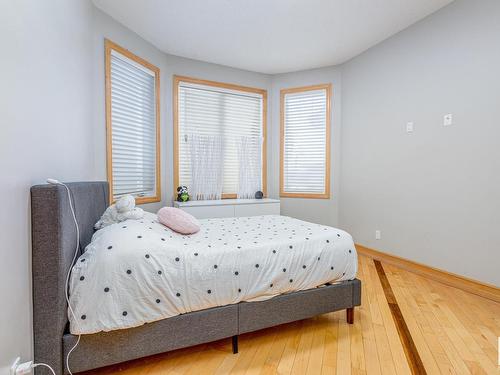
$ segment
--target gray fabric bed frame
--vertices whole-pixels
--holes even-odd
[[[241,334],[338,310],[347,309],[347,322],[353,323],[353,308],[361,303],[361,285],[358,279],[278,296],[264,302],[245,302],[188,313],[130,329],[83,335],[77,349],[72,353],[69,361],[72,372],[80,372],[177,349],[231,337],[233,338],[233,351],[237,353],[237,336]],[[71,215],[66,189],[60,185],[39,185],[31,187],[32,238],[34,361],[50,364],[58,375],[67,373],[65,362],[67,354],[78,338],[69,333],[65,292],[65,277],[70,267],[76,243],[76,230]],[[81,253],[90,241],[94,232],[93,227],[108,205],[108,184],[104,182],[78,182],[67,184],[70,190],[81,235],[79,245]],[[36,368],[37,374],[50,374],[46,368]]]

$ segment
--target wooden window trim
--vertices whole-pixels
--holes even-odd
[[[263,139],[262,158],[262,187],[265,198],[267,195],[267,90],[233,84],[182,76],[174,75],[173,78],[173,110],[174,144],[174,200],[176,190],[179,185],[179,121],[178,106],[179,102],[178,93],[180,83],[184,82],[209,86],[240,91],[261,94],[263,99],[262,118],[262,135]],[[222,194],[222,199],[233,199],[237,198],[237,193],[230,194]]]
[[[113,192],[112,154],[112,128],[111,87],[111,51],[114,50],[140,65],[154,72],[155,78],[156,136],[156,195],[147,197],[136,197],[136,204],[152,203],[161,201],[161,187],[160,150],[160,69],[154,65],[145,60],[126,49],[105,38],[105,90],[106,112],[106,134],[107,156],[107,177],[109,184],[109,195],[110,203],[114,203]]]
[[[330,162],[331,158],[330,151],[330,145],[331,139],[330,135],[331,131],[331,99],[332,85],[331,83],[284,89],[280,90],[280,197],[293,198],[330,199]],[[326,105],[326,149],[325,156],[326,160],[325,167],[325,193],[308,193],[306,192],[292,193],[284,191],[284,140],[285,124],[284,113],[285,95],[287,94],[317,90],[320,90],[325,88],[326,92],[327,107]]]

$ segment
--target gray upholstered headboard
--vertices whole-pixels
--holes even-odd
[[[35,185],[31,189],[32,243],[33,317],[34,341],[34,358],[36,362],[43,362],[62,370],[62,338],[68,322],[64,287],[66,275],[70,267],[76,245],[76,230],[70,208],[66,189],[60,185]],[[85,248],[94,233],[93,226],[108,206],[108,182],[76,182],[67,184],[70,190],[77,220],[79,224],[80,236],[80,254]]]

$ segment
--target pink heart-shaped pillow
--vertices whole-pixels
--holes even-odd
[[[160,223],[171,229],[176,232],[183,234],[194,234],[200,230],[200,225],[198,221],[195,217],[184,211],[180,209],[172,207],[162,207],[157,213],[158,219]]]

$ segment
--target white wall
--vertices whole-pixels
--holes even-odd
[[[340,68],[331,67],[277,75],[272,76],[272,92],[270,98],[270,105],[272,109],[272,125],[269,132],[272,149],[270,156],[271,170],[269,187],[271,196],[279,197],[280,152],[280,89],[331,83],[332,87],[331,130],[331,171],[330,175],[331,183],[330,199],[281,198],[281,211],[282,215],[292,216],[304,220],[334,226],[338,226],[338,214],[340,194],[340,138],[342,126],[341,122],[342,118],[341,94],[342,88]]]
[[[0,2],[0,43],[2,50],[0,62],[0,169],[2,174],[0,189],[2,212],[0,216],[0,374],[5,374],[13,359],[19,355],[26,359],[31,357],[31,329],[30,204],[29,187],[51,176],[66,180],[95,179],[93,155],[92,113],[92,85],[89,77],[92,73],[91,40],[89,30],[91,26],[91,4],[85,0],[63,0],[41,1],[17,0]]]
[[[496,0],[469,1],[458,0],[450,5],[350,61],[342,67],[342,109],[343,119],[340,223],[343,228],[351,232],[358,243],[442,269],[500,286],[500,219],[500,125],[500,2]],[[455,124],[443,128],[443,114],[453,113]],[[415,123],[414,133],[408,135],[404,129],[408,120]],[[382,230],[382,240],[376,241],[373,234],[376,229]]]

